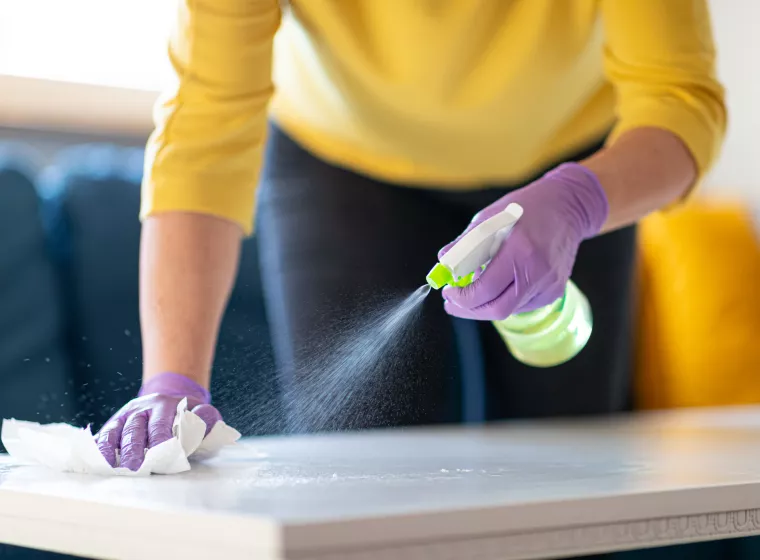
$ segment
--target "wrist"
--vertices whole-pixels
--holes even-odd
[[[602,229],[609,215],[609,204],[607,195],[597,175],[590,169],[580,164],[571,162],[563,164],[546,174],[545,177],[557,181],[572,194],[573,209],[578,218],[582,237],[586,239],[596,236]]]
[[[168,396],[180,398],[188,397],[198,401],[204,404],[210,404],[211,400],[210,394],[208,390],[193,380],[186,376],[171,372],[164,372],[150,377],[144,380],[142,386],[139,391],[138,395],[143,396],[148,394],[157,393]]]

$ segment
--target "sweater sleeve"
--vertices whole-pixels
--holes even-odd
[[[279,0],[181,0],[179,4],[175,25],[169,43],[169,55],[176,77],[175,86],[160,99],[155,108],[155,130],[148,143],[142,194],[141,217],[172,211],[196,212],[215,216],[238,223],[248,235],[252,231],[256,189],[266,134],[267,106],[273,92],[271,72],[273,40],[281,19]]]
[[[640,127],[656,127],[670,131],[682,140],[693,156],[701,178],[718,156],[726,128],[726,110],[723,89],[716,77],[715,53],[709,13],[705,0],[602,0],[602,12],[606,38],[605,59],[606,74],[616,90],[617,102],[617,124],[610,138],[611,142],[628,130]]]

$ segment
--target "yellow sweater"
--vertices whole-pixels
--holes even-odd
[[[250,233],[270,99],[272,118],[305,147],[324,160],[385,180],[418,187],[461,188],[516,182],[614,130],[610,139],[633,127],[654,126],[672,131],[686,143],[703,173],[717,154],[726,124],[723,91],[715,76],[715,57],[706,0],[292,0],[282,13],[279,0],[181,0],[169,51],[177,76],[177,87],[161,99],[156,110],[156,129],[148,144],[142,215],[171,211],[201,212],[233,220]]]

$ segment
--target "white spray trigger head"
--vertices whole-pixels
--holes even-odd
[[[478,269],[489,262],[497,252],[501,244],[510,232],[523,213],[523,209],[519,204],[511,203],[502,211],[481,223],[466,234],[440,259],[441,263],[451,270],[455,278],[465,276]]]

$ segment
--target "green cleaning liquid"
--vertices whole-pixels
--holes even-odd
[[[522,362],[535,367],[552,367],[568,361],[577,355],[587,344],[593,328],[593,318],[588,300],[572,281],[568,281],[564,295],[553,303],[534,311],[513,315],[504,320],[492,322],[502,337],[511,353]]]

